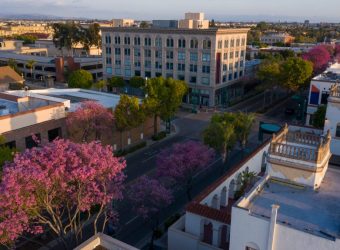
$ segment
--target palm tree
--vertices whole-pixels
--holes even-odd
[[[204,143],[217,151],[221,153],[223,163],[226,163],[228,156],[229,151],[234,147],[235,143],[235,129],[233,124],[225,121],[212,121],[208,127],[204,130],[203,135],[204,139]]]
[[[236,115],[235,125],[236,135],[239,142],[243,150],[245,149],[252,126],[255,120],[255,115],[252,113],[246,113],[238,112]]]
[[[27,60],[26,67],[30,69],[31,78],[34,79],[33,74],[33,68],[36,63],[36,61],[34,60],[29,60],[28,62]]]

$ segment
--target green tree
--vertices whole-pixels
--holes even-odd
[[[270,91],[271,96],[270,98],[272,103],[274,90],[277,86],[281,85],[280,84],[281,74],[281,70],[280,61],[274,58],[270,58],[272,59],[267,59],[262,62],[257,73],[257,77],[260,81],[261,79],[261,83],[258,87],[261,91]],[[264,99],[263,106],[265,106],[265,99],[266,93],[264,92]]]
[[[82,39],[84,36],[81,29],[80,25],[73,22],[68,22],[66,23],[56,23],[52,24],[53,34],[53,41],[56,47],[60,49],[61,51],[64,47],[65,48],[69,50],[72,50],[73,46],[82,41]]]
[[[83,45],[86,50],[88,50],[93,46],[100,48],[101,46],[101,42],[100,27],[98,23],[93,23],[95,24],[90,24],[87,29],[82,28],[80,32],[81,32],[80,41]]]
[[[139,76],[135,76],[131,78],[129,83],[131,87],[137,88],[141,88],[145,86],[145,79]]]
[[[149,28],[150,26],[148,22],[144,21],[143,20],[140,24],[140,28]]]
[[[68,78],[68,84],[69,88],[82,88],[87,89],[91,88],[91,87],[93,83],[93,78],[92,74],[85,70],[79,69],[81,70],[77,70],[71,73]]]
[[[217,151],[221,153],[223,164],[227,161],[229,151],[235,146],[236,139],[235,128],[233,123],[229,122],[219,115],[214,115],[208,127],[204,130],[203,135],[204,143]]]
[[[256,178],[256,174],[257,175],[255,172],[251,172],[248,170],[246,170],[241,173],[240,188],[235,194],[234,198],[237,199],[241,197],[245,193],[248,186],[252,184]]]
[[[248,141],[248,138],[255,120],[255,115],[252,113],[248,113],[238,112],[237,114],[236,112],[235,126],[236,136],[243,150],[246,148],[246,145]]]
[[[34,60],[29,60],[28,62],[27,60],[26,66],[29,70],[30,69],[31,78],[34,79],[33,74],[33,68],[36,63],[36,61]]]
[[[123,132],[126,131],[130,130],[139,126],[145,121],[145,114],[144,109],[142,104],[141,106],[139,99],[135,97],[130,97],[126,95],[121,95],[120,100],[118,104],[115,109],[114,113],[115,121],[115,125],[117,129],[121,134],[121,148],[123,148]]]
[[[93,84],[93,87],[99,91],[102,91],[106,85],[106,81],[104,80],[100,80],[96,82]]]
[[[321,105],[323,106],[319,106],[316,112],[314,113],[312,123],[314,127],[319,128],[323,128],[324,126],[326,114],[327,108],[327,106]]]
[[[293,91],[297,91],[307,86],[308,82],[308,81],[311,77],[313,72],[313,64],[310,62],[297,57],[293,57],[295,58],[289,58],[281,64],[281,78],[283,86],[289,90]]]
[[[159,116],[163,121],[169,121],[176,112],[182,102],[183,97],[187,91],[187,84],[183,81],[177,80],[170,78],[166,78],[159,77],[150,79],[146,83],[145,89],[147,96],[143,102],[145,106],[148,113],[154,116],[154,135],[156,136],[158,132],[158,127],[157,125]]]
[[[107,80],[107,84],[114,89],[114,92],[118,92],[117,90],[124,87],[125,86],[125,82],[123,78],[123,77],[118,76],[114,76],[108,79]]]
[[[7,62],[7,65],[10,67],[19,74],[21,75],[22,74],[20,70],[18,68],[17,63],[15,59],[10,58]]]
[[[2,168],[5,162],[9,161],[13,161],[12,160],[14,156],[15,150],[14,150],[9,147],[5,145],[5,139],[1,134],[0,137],[0,172],[2,172]]]

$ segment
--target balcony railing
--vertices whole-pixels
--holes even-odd
[[[325,137],[312,134],[309,134],[297,131],[288,132],[288,126],[286,125],[281,132],[277,135],[274,134],[271,143],[269,151],[270,154],[285,157],[291,159],[313,162],[317,163],[321,163],[330,151],[330,142],[331,138],[329,130]]]

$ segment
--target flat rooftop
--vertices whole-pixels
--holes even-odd
[[[0,99],[0,117],[5,115],[14,114],[26,111],[33,110],[40,107],[48,106],[52,104],[57,103],[52,101],[33,97],[28,97],[28,99],[20,102],[16,100],[9,95],[3,94],[1,94]],[[7,99],[6,96],[10,96]]]
[[[331,82],[335,82],[338,80],[340,80],[340,63],[336,63],[332,65],[331,65],[326,71],[321,74],[314,77],[313,80],[326,81]]]
[[[271,205],[275,204],[279,205],[277,222],[305,232],[314,234],[323,237],[331,239],[340,238],[340,170],[336,169],[328,168],[320,189],[315,191],[308,187],[301,186],[284,182],[279,180],[271,179],[265,184],[263,189],[250,203],[248,207],[251,215],[270,218],[271,214]]]
[[[107,108],[115,108],[119,101],[121,96],[113,94],[103,92],[88,90],[75,88],[71,89],[57,89],[51,88],[47,89],[31,90],[29,91],[30,95],[35,97],[53,101],[58,102],[64,102],[65,100],[69,100],[69,104],[66,104],[70,111],[76,110],[81,104],[81,102],[88,101],[95,101]],[[8,91],[16,95],[22,95],[22,91]]]

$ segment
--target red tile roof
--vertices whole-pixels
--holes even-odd
[[[236,172],[249,160],[267,145],[269,144],[271,139],[269,139],[266,141],[253,152],[236,165],[230,168],[226,174],[218,179],[217,181],[212,184],[192,200],[186,207],[186,211],[203,216],[204,217],[230,224],[231,218],[231,206],[230,211],[215,209],[206,205],[200,204],[201,201],[212,192],[226,180]]]

